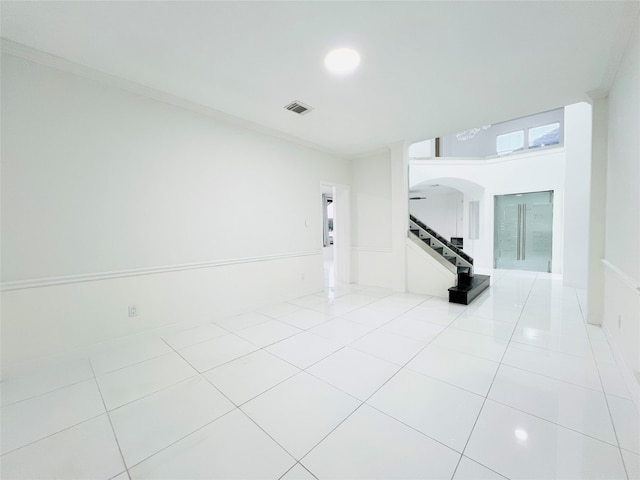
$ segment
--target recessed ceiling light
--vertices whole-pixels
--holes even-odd
[[[528,434],[526,430],[519,428],[517,428],[514,432],[517,439],[524,442],[525,441],[528,439]]]
[[[325,66],[332,74],[341,76],[350,74],[356,70],[360,63],[360,56],[358,52],[352,49],[346,48],[340,48],[330,51],[325,58]]]

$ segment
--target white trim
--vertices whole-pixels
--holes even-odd
[[[95,69],[37,49],[3,38],[1,42],[2,53],[7,54],[95,81],[167,104],[194,112],[237,127],[280,139],[336,157],[346,159],[350,155],[345,155],[275,129],[228,114],[221,111],[145,85]]]
[[[9,291],[36,288],[75,283],[104,280],[127,277],[136,276],[157,274],[180,271],[206,268],[210,268],[233,265],[269,261],[283,259],[317,255],[322,255],[322,250],[313,250],[315,251],[297,252],[220,260],[214,261],[153,267],[107,272],[40,278],[17,281],[2,282],[0,285],[0,291]]]
[[[625,273],[619,268],[607,260],[605,259],[601,259],[602,264],[607,268],[617,275],[621,281],[634,291],[636,294],[640,295],[640,284],[634,279],[630,276]]]

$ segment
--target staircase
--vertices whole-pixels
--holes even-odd
[[[449,293],[449,302],[467,305],[490,285],[490,276],[474,274],[473,269],[473,259],[468,255],[411,214],[410,217],[410,229],[408,235],[413,241],[422,245],[424,249],[456,275],[456,285],[448,289]]]

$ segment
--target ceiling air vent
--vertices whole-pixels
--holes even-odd
[[[300,115],[303,115],[307,113],[312,110],[313,110],[313,108],[298,101],[295,101],[284,107],[284,108]]]

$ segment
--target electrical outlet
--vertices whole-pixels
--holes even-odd
[[[620,313],[618,316],[618,328],[621,329],[621,323],[622,319]]]
[[[135,317],[138,315],[137,306],[135,305],[130,305],[128,308],[128,313],[129,317]]]
[[[303,271],[301,274],[301,280],[304,280],[305,279],[305,275]]]

